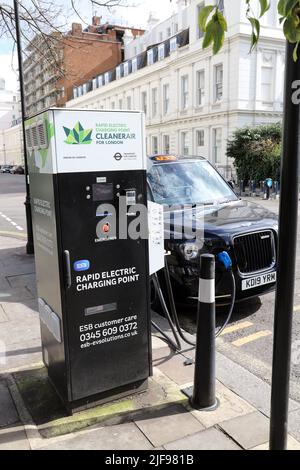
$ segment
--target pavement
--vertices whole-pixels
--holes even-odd
[[[39,319],[36,296],[34,258],[25,254],[25,240],[0,235],[0,449],[48,449],[157,450],[238,450],[247,449],[264,450],[268,449],[270,388],[268,383],[218,349],[216,360],[216,389],[220,405],[218,409],[212,412],[192,410],[182,390],[193,384],[194,366],[191,360],[194,356],[194,349],[184,343],[181,353],[174,354],[165,341],[153,332],[152,341],[154,374],[150,379],[148,391],[137,395],[68,416],[56,396],[47,379],[41,356]],[[288,442],[289,449],[300,449],[300,402],[290,399],[289,437]],[[169,327],[165,319],[153,313],[156,321],[164,331],[170,334]],[[195,339],[193,335],[189,335],[189,339]]]

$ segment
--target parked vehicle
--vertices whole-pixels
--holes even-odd
[[[0,172],[3,173],[10,173],[11,171],[12,165],[3,165],[1,168]]]
[[[15,166],[11,169],[11,173],[14,174],[24,174],[24,167],[20,165],[16,166]]]
[[[182,301],[195,301],[198,297],[199,261],[201,253],[211,253],[215,255],[223,251],[227,251],[232,261],[236,285],[236,301],[262,295],[273,290],[276,283],[276,260],[278,225],[277,216],[259,205],[242,200],[235,194],[231,186],[206,159],[197,157],[175,157],[162,155],[149,157],[148,183],[149,197],[153,201],[164,205],[165,223],[165,248],[172,254],[168,258],[169,268],[176,298]],[[230,274],[224,271],[223,267],[216,263],[216,303],[222,305],[230,304],[231,296]],[[203,238],[199,240],[188,239],[182,234],[186,224],[191,225],[204,210],[204,225]]]

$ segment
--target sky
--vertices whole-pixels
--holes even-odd
[[[74,0],[77,8],[84,20],[89,21],[93,14],[102,15],[104,21],[110,21],[121,22],[130,26],[146,28],[147,20],[151,11],[156,17],[163,20],[170,16],[176,8],[176,0],[171,1],[169,0],[127,0],[128,7],[117,7],[109,12],[106,8],[102,8],[95,5],[92,7],[90,0]],[[6,88],[15,91],[17,88],[17,75],[12,69],[11,65],[12,61],[12,41],[7,38],[0,38],[0,76],[6,80]],[[69,9],[68,22],[70,24],[74,21],[81,22],[76,14]],[[70,0],[65,0],[64,4],[72,5]],[[16,57],[14,57],[14,67],[16,70]],[[60,4],[63,0],[53,0]]]

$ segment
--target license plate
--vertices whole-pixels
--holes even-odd
[[[247,279],[242,281],[242,291],[243,291],[255,288],[276,282],[277,276],[277,272],[272,272],[274,273],[270,273],[257,276]]]

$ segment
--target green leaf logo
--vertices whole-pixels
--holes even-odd
[[[70,129],[64,126],[63,127],[65,133],[67,137],[65,141],[63,141],[67,144],[73,145],[84,144],[91,144],[92,142],[92,129],[89,129],[85,130],[81,124],[80,122],[77,122],[73,129]]]

